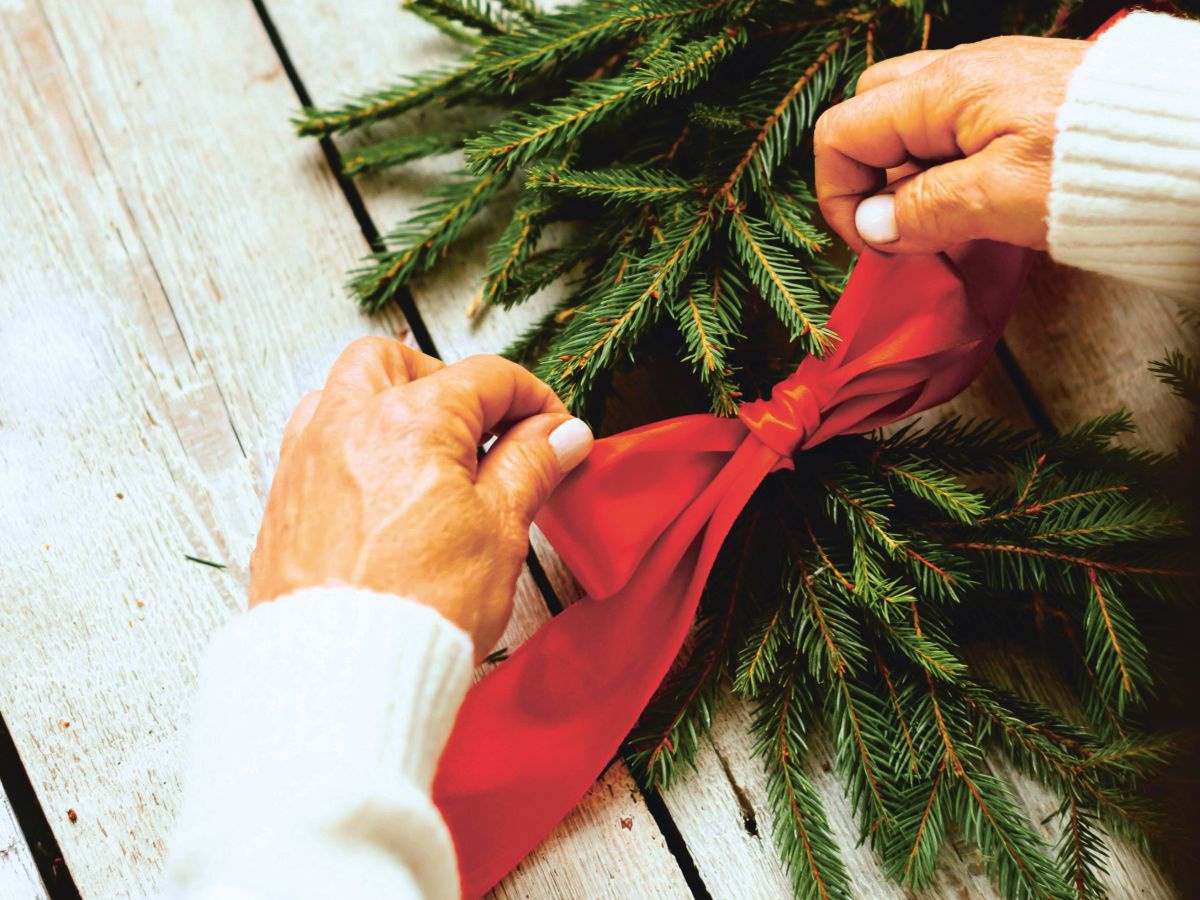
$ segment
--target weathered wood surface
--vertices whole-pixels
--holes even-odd
[[[0,83],[14,116],[0,141],[3,247],[0,251],[0,598],[0,702],[79,888],[86,898],[152,894],[177,802],[179,758],[198,654],[212,629],[242,607],[247,560],[286,415],[301,393],[318,385],[340,347],[362,333],[405,334],[397,314],[363,318],[342,295],[343,272],[367,249],[350,209],[319,155],[292,135],[287,118],[296,98],[251,3],[8,3],[0,8]],[[681,879],[659,831],[627,778],[614,771],[599,783],[582,809],[504,885],[506,896],[544,895],[559,886],[583,896],[643,883],[678,892]],[[516,618],[504,641],[518,644],[548,613],[527,572],[519,583]],[[229,564],[222,572],[185,560],[184,553]]]
[[[0,897],[4,900],[45,900],[48,896],[35,864],[30,850],[7,798],[0,789]]]
[[[339,347],[359,333],[403,333],[398,315],[360,317],[341,292],[342,274],[365,249],[352,216],[316,148],[293,139],[285,118],[297,102],[249,2],[112,4],[10,0],[0,5],[0,82],[12,119],[0,135],[0,234],[0,557],[0,703],[83,896],[141,895],[152,891],[177,800],[179,753],[197,655],[210,631],[241,607],[247,559],[286,414],[300,393],[317,385]],[[1179,337],[1171,310],[1158,301],[1131,307],[1126,296],[1043,269],[1036,275],[1040,303],[1027,303],[1010,334],[1013,350],[1056,423],[1064,425],[1122,400],[1160,447],[1172,443],[1183,418],[1143,373],[1145,360]],[[496,892],[502,896],[687,896],[688,889],[622,763],[611,767],[576,813]],[[664,798],[712,896],[779,897],[790,892],[771,839],[764,780],[745,737],[745,710],[734,706],[720,720],[698,770]],[[448,48],[441,38],[385,0],[270,0],[268,7],[301,74],[318,103],[421,67]],[[445,358],[503,347],[536,310],[465,319],[484,254],[480,241],[444,273],[417,286],[417,307]],[[437,163],[361,182],[371,213],[384,229],[406,214],[443,166]],[[1114,896],[1170,896],[1168,887],[1134,855],[1122,850],[1114,874]],[[1011,386],[996,369],[959,404],[965,411],[1022,415]],[[968,854],[949,863],[934,896],[990,895],[976,859]],[[812,771],[840,833],[855,834],[824,746],[815,746]],[[519,586],[516,617],[503,643],[513,647],[546,618],[545,604],[527,574]],[[861,849],[847,859],[863,896],[896,896]],[[543,555],[555,586],[570,600],[570,577]],[[183,553],[230,563],[222,572],[186,562]],[[1032,810],[1045,800],[1023,786],[1022,797]],[[4,893],[7,855],[0,854],[0,897]]]

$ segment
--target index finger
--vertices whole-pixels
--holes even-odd
[[[341,353],[331,368],[325,386],[323,399],[338,401],[357,398],[368,398],[400,384],[428,376],[445,367],[443,362],[397,340],[380,336],[366,336],[354,340]]]
[[[873,89],[911,75],[942,57],[948,51],[940,49],[936,50],[920,50],[882,60],[868,67],[862,74],[858,80],[855,93],[860,96]]]
[[[565,406],[550,387],[527,370],[514,362],[495,355],[479,355],[466,358],[440,370],[421,382],[426,389],[450,394],[477,442],[485,435],[532,416],[547,413],[568,414]]]
[[[934,64],[898,80],[882,84],[827,110],[817,122],[814,138],[816,192],[821,210],[829,225],[857,250],[863,245],[854,223],[855,211],[863,199],[879,191],[886,183],[886,170],[913,160],[947,159],[962,156],[955,139],[955,115],[951,100],[934,87],[935,83],[928,75]]]

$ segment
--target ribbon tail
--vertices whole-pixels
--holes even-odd
[[[691,626],[703,587],[721,544],[754,490],[779,461],[778,455],[752,437],[744,441],[715,480],[658,541],[630,582],[605,600],[584,599],[557,616],[469,692],[439,766],[433,795],[455,841],[464,897],[480,897],[537,846],[571,810],[610,763],[673,663]]]

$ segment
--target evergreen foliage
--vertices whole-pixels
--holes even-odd
[[[1183,599],[1194,582],[1176,559],[1192,513],[1172,499],[1172,460],[1113,443],[1132,428],[1128,415],[1117,412],[1051,438],[960,419],[899,428],[888,436],[843,437],[806,453],[802,467],[772,475],[748,506],[714,569],[689,649],[629,739],[628,759],[646,784],[668,788],[697,758],[717,707],[731,692],[754,706],[754,743],[768,774],[773,834],[799,897],[850,897],[851,877],[808,769],[807,743],[815,732],[833,737],[836,768],[866,841],[893,879],[916,890],[931,883],[945,842],[955,833],[980,851],[985,869],[1005,897],[1101,897],[1107,832],[1143,840],[1157,828],[1137,789],[1170,755],[1171,741],[1138,730],[1138,706],[1153,688],[1151,657],[1137,623],[1144,610]],[[548,13],[523,0],[408,0],[408,8],[462,41],[466,57],[458,68],[419,76],[296,119],[302,135],[331,136],[422,108],[480,106],[479,124],[386,138],[347,155],[346,172],[357,173],[463,149],[466,162],[355,276],[351,288],[366,308],[378,309],[445,254],[466,226],[510,183],[520,188],[510,218],[489,252],[482,302],[508,308],[558,280],[570,286],[563,300],[509,350],[555,388],[574,411],[599,414],[615,370],[666,351],[691,370],[718,415],[733,415],[743,395],[760,394],[808,353],[824,354],[836,340],[826,321],[847,276],[845,257],[817,223],[804,149],[821,108],[852,90],[865,64],[930,42],[952,43],[1008,31],[1071,33],[1075,3],[1044,0],[984,5],[961,0],[588,0]],[[981,625],[1046,645],[1078,689],[1082,715],[1052,711],[983,679],[962,648]],[[1047,785],[1062,799],[1050,843],[994,771],[999,759]],[[1200,400],[1196,367],[1173,351],[1155,369],[1186,400]],[[560,243],[542,245],[548,225],[572,223]]]

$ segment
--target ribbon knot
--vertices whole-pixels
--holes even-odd
[[[817,429],[821,420],[821,408],[811,386],[801,381],[799,371],[773,388],[770,398],[743,404],[738,413],[738,417],[757,440],[774,451],[786,462],[783,467],[791,468],[791,458]]]

